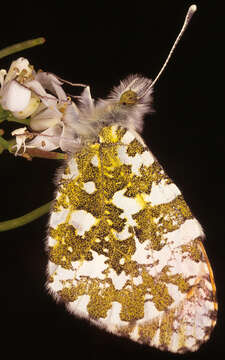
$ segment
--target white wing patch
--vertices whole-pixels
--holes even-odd
[[[157,184],[153,184],[152,187],[151,192],[149,196],[148,195],[144,196],[145,201],[150,202],[153,206],[156,205],[167,203],[173,200],[179,195],[182,195],[176,185],[172,183],[168,184],[166,183],[164,179],[163,179]]]
[[[51,215],[48,242],[49,251],[48,288],[57,299],[62,299],[70,312],[88,319],[97,325],[120,336],[126,336],[135,341],[178,353],[197,350],[202,342],[207,340],[216,322],[217,303],[215,297],[215,286],[212,271],[202,243],[204,236],[201,226],[191,213],[179,190],[168,177],[152,154],[133,132],[117,125],[112,125],[101,129],[98,139],[93,143],[85,146],[70,159],[61,177],[54,207]]]

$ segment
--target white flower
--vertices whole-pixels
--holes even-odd
[[[51,151],[59,148],[66,152],[74,152],[79,148],[81,143],[80,139],[77,135],[77,128],[74,124],[79,124],[79,113],[78,109],[74,103],[67,103],[64,113],[61,113],[61,118],[57,119],[55,116],[55,123],[53,126],[53,118],[51,112],[52,110],[48,108],[42,112],[43,119],[40,115],[40,117],[36,123],[35,126],[41,125],[42,121],[45,124],[49,123],[51,125],[38,134],[37,133],[31,134],[33,133],[28,132],[26,128],[21,128],[16,130],[12,132],[12,135],[16,136],[16,146],[17,148],[16,155],[23,146],[24,153],[26,150],[26,148],[34,148],[46,151]],[[31,141],[30,138],[33,134],[35,136]],[[50,115],[48,119],[48,114]]]
[[[0,102],[2,106],[5,110],[16,111],[22,111],[28,104],[30,100],[31,95],[31,91],[25,88],[16,81],[14,80],[23,73],[23,77],[31,75],[32,70],[29,66],[29,62],[24,58],[20,58],[12,63],[8,72],[8,73],[3,68],[0,72],[0,81],[1,87],[0,94],[1,98]]]
[[[34,79],[26,82],[26,87],[31,90],[33,94],[33,98],[36,102],[30,112],[31,118],[30,126],[33,130],[38,131],[42,131],[54,125],[61,120],[62,115],[59,109],[62,105],[68,102],[67,96],[62,87],[62,82],[59,81],[56,76],[50,73],[42,72],[38,72],[34,77]],[[20,114],[14,112],[14,116],[19,117]],[[48,90],[52,92],[52,94],[49,93],[45,90]],[[23,113],[24,113],[29,109],[25,109]],[[39,106],[34,106],[37,104]]]
[[[26,127],[22,128],[20,128],[13,131],[10,133],[14,136],[16,136],[16,146],[15,144],[16,150],[15,155],[17,155],[20,149],[23,147],[25,153],[26,149],[26,145],[25,143],[26,139],[30,137],[30,136],[29,132],[28,132]]]
[[[1,101],[3,107],[10,109],[16,117],[30,116],[30,121],[29,126],[32,132],[28,132],[26,128],[17,129],[11,133],[16,137],[16,155],[21,148],[26,152],[26,147],[35,148],[46,151],[51,151],[59,148],[63,151],[68,152],[74,152],[81,146],[81,136],[87,136],[93,131],[88,122],[88,119],[81,120],[83,109],[92,109],[93,105],[89,87],[85,88],[80,97],[80,110],[67,96],[62,87],[62,83],[55,75],[45,72],[32,73],[32,77],[24,78],[20,72],[20,78],[14,79],[11,74],[8,84],[5,80],[7,76],[4,71],[0,71],[0,82],[2,84],[3,94]],[[15,98],[20,97],[20,100]]]
[[[65,110],[62,114],[61,112],[61,117],[57,121],[57,117],[54,118],[54,126],[53,123],[53,116],[50,116],[47,120],[48,114],[51,114],[51,109],[48,109],[43,112],[43,116],[46,116],[46,118],[39,118],[35,125],[41,125],[42,119],[45,124],[49,123],[50,126],[39,134],[33,139],[27,145],[46,151],[51,151],[59,148],[64,151],[68,152],[72,152],[76,150],[80,145],[80,139],[77,137],[76,132],[74,125],[78,119],[79,115],[78,109],[74,103],[67,103]]]
[[[8,74],[4,69],[0,71],[0,83],[1,87],[0,94],[0,103],[3,108],[12,112],[16,118],[23,119],[32,115],[38,110],[38,111],[43,110],[43,107],[39,110],[38,109],[41,103],[45,105],[46,108],[51,107],[57,111],[57,105],[60,103],[67,102],[67,98],[66,94],[62,88],[62,82],[53,74],[39,71],[37,74],[29,63],[27,59],[19,58],[11,64]],[[48,90],[52,93],[49,93],[45,90]],[[47,126],[44,128],[48,128],[48,124]],[[33,120],[32,124],[34,124]]]
[[[13,80],[19,76],[22,75],[23,79],[26,79],[32,76],[33,67],[30,65],[28,60],[22,57],[21,57],[14,61],[13,61],[5,78],[5,83],[7,83]]]
[[[28,79],[32,77],[33,69],[28,60],[21,57],[15,61],[13,61],[8,72],[8,74],[3,68],[0,72],[0,82],[1,86],[0,95],[0,102],[3,108],[10,111],[14,113],[20,112],[20,115],[16,117],[24,118],[36,109],[38,105],[38,102],[33,100],[31,90],[27,88],[24,84]],[[29,106],[29,111],[26,110]]]
[[[56,126],[51,127],[37,135],[36,135],[34,139],[28,142],[27,147],[35,148],[38,149],[46,151],[51,151],[56,149],[59,147],[60,137],[62,133],[62,127],[58,124],[54,125]]]

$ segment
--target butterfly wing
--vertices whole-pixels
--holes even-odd
[[[76,315],[87,318],[99,326],[118,335],[129,337],[133,340],[173,352],[196,351],[201,343],[207,340],[216,322],[217,305],[215,295],[215,285],[211,268],[202,243],[204,236],[201,226],[191,213],[178,188],[168,177],[142,140],[136,133],[114,124],[102,129],[96,142],[86,146],[69,160],[60,178],[55,204],[50,219],[50,227],[48,239],[49,256],[48,275],[48,288],[56,299],[63,299],[69,311]]]

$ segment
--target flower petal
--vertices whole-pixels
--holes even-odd
[[[40,71],[36,76],[35,79],[41,83],[43,87],[51,92],[56,95],[60,102],[61,101],[67,101],[67,97],[61,85],[64,84],[58,80],[58,79],[54,74]]]
[[[6,83],[9,82],[14,79],[23,71],[24,71],[24,75],[25,77],[29,77],[32,73],[32,68],[30,65],[28,60],[22,57],[21,57],[16,60],[12,62],[8,72],[6,76],[5,81]]]
[[[62,128],[63,127],[58,124],[54,126],[49,128],[38,135],[32,140],[27,143],[27,147],[31,147],[39,149],[46,151],[51,151],[56,149],[59,148],[60,137],[62,133]]]
[[[16,145],[13,147],[16,147],[15,157],[18,154],[19,150],[23,147],[25,153],[26,147],[25,140],[30,137],[29,132],[28,132],[26,127],[23,128],[20,128],[13,131],[10,133],[14,136],[16,136]]]
[[[13,114],[16,118],[20,119],[24,119],[32,115],[37,109],[40,103],[40,99],[36,97],[31,96],[31,98],[28,105],[26,106],[24,110],[20,111],[13,112]]]
[[[38,112],[33,116],[32,117],[30,121],[30,127],[35,131],[42,131],[47,129],[61,122],[62,114],[56,107],[45,107],[44,109]]]
[[[27,87],[32,90],[33,90],[36,95],[41,98],[42,102],[46,105],[44,106],[55,106],[57,102],[57,98],[56,97],[52,95],[47,93],[44,88],[39,81],[35,80],[31,80],[31,81],[26,82],[26,87]]]
[[[18,83],[17,81],[13,80],[4,86],[4,87],[2,91],[2,95],[1,104],[4,109],[12,111],[12,112],[17,111],[22,111],[26,108],[29,103],[31,96],[31,91]]]
[[[7,73],[6,70],[2,69],[0,71],[0,81],[1,89],[3,86],[5,77]]]

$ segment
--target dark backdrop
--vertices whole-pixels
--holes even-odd
[[[221,113],[224,102],[222,73],[224,68],[222,21],[222,9],[217,1],[196,1],[199,8],[163,75],[155,88],[154,99],[155,114],[146,118],[143,136],[148,145],[170,176],[182,191],[187,202],[205,230],[207,237],[205,246],[214,270],[220,308],[217,326],[209,342],[196,353],[185,355],[185,359],[202,359],[224,353],[224,262],[224,118]],[[109,2],[54,2],[4,3],[1,7],[1,17],[0,48],[17,42],[41,36],[46,37],[47,42],[43,45],[19,54],[28,58],[35,67],[52,72],[70,81],[88,83],[95,98],[106,96],[112,87],[128,74],[137,72],[151,78],[156,76],[182,25],[186,11],[191,2],[187,1],[161,1]],[[48,216],[20,228],[0,234],[1,304],[0,326],[2,330],[1,341],[8,348],[7,359],[11,354],[31,359],[34,355],[94,359],[134,357],[145,359],[167,359],[182,357],[162,352],[110,335],[67,313],[62,305],[57,305],[47,293],[44,286],[46,258],[44,241]],[[57,161],[36,159],[30,162],[5,153],[0,158],[1,221],[20,216],[51,200],[54,192],[53,180],[55,171],[61,164]],[[16,55],[1,61],[0,68],[7,68]],[[1,124],[8,132],[13,128],[10,124]]]

